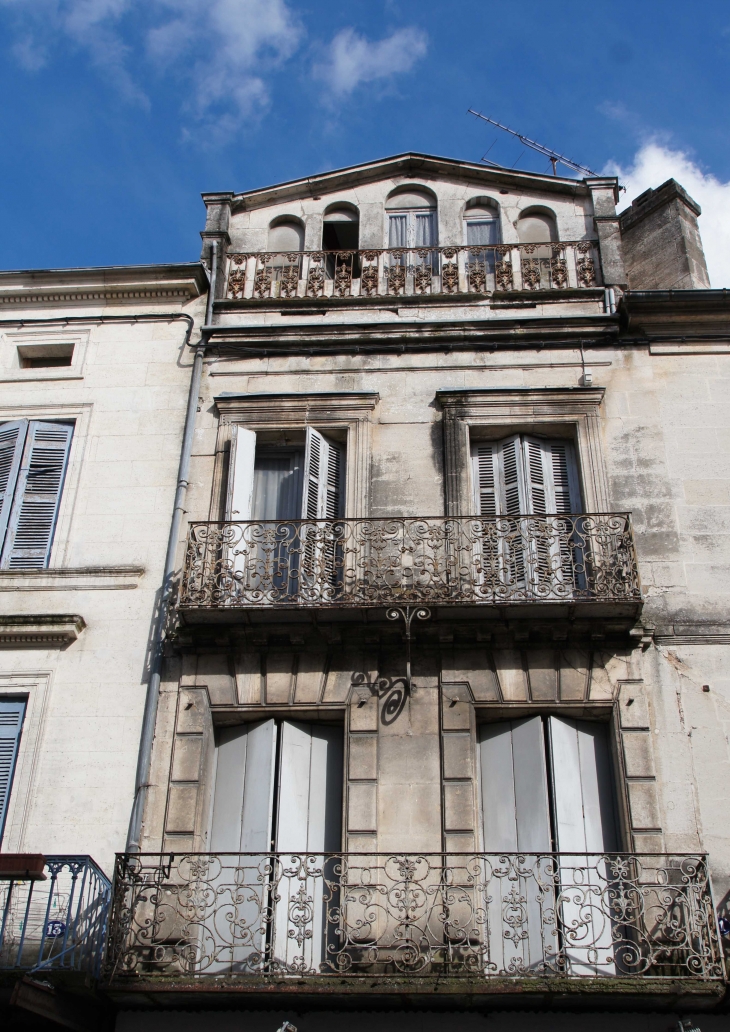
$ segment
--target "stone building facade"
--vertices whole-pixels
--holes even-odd
[[[566,180],[417,155],[402,156],[241,194],[207,194],[202,259],[212,277],[207,316],[194,337],[191,379],[165,328],[171,414],[161,421],[178,445],[166,454],[167,496],[159,502],[153,588],[160,590],[174,474],[182,450],[185,519],[173,541],[176,594],[162,614],[160,680],[150,682],[129,851],[118,859],[106,959],[95,1007],[113,1009],[118,1029],[278,1028],[286,1020],[302,1030],[350,1024],[432,1029],[454,1021],[473,1027],[627,1027],[660,1032],[688,1018],[711,1032],[727,1022],[723,952],[730,870],[725,783],[728,771],[728,523],[730,507],[726,356],[730,352],[727,298],[709,287],[693,200],[671,180],[618,216],[615,179]],[[125,801],[130,809],[135,752],[127,751]],[[137,686],[135,729],[143,723]]]

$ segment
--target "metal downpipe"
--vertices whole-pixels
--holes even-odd
[[[134,798],[127,839],[126,852],[138,852],[152,756],[159,696],[165,629],[170,600],[173,591],[176,555],[187,487],[202,373],[205,344],[202,340],[195,347],[178,473],[176,492],[168,540],[159,609],[151,650],[151,672],[146,696],[136,774]],[[218,251],[217,241],[213,241],[211,247],[211,272],[205,322],[210,325],[215,294]]]

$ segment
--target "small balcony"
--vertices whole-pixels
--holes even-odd
[[[717,998],[723,994],[724,965],[705,855],[674,854],[326,854],[195,854],[120,854],[117,863],[106,975],[113,988],[134,993],[183,990],[248,993],[306,994],[429,992],[429,982],[446,994],[589,992],[594,1003],[599,994],[620,994],[622,1002],[645,993],[653,1007],[662,994],[681,992]]]
[[[105,940],[111,895],[111,883],[90,856],[55,855],[51,857],[3,854],[0,869],[0,971],[6,974],[64,972],[81,973],[95,978],[99,977]]]
[[[492,517],[439,517],[228,522],[197,522],[190,525],[179,596],[179,609],[191,618],[196,612],[250,610],[355,609],[410,605],[449,607],[579,607],[597,612],[635,614],[642,600],[629,513]]]
[[[259,301],[295,299],[326,300],[365,299],[461,295],[484,296],[494,293],[529,292],[567,292],[595,290],[600,284],[600,267],[596,241],[579,241],[542,244],[511,244],[487,246],[457,246],[339,251],[233,253],[228,255],[227,299],[234,301]]]

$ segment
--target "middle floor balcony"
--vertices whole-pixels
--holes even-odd
[[[642,601],[629,513],[476,517],[402,517],[230,522],[197,522],[190,525],[179,596],[179,608],[189,622],[214,612],[232,614],[237,611],[383,609],[393,606],[476,607],[548,608],[577,607],[587,614],[635,617]]]

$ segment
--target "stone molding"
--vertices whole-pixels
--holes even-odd
[[[379,394],[375,392],[311,392],[313,393],[221,394],[214,399],[221,417],[217,450],[218,458],[214,480],[214,497],[219,497],[223,476],[223,456],[226,444],[230,439],[230,426],[235,423],[256,431],[302,428],[310,425],[321,431],[343,429],[347,432],[346,467],[345,518],[362,518],[369,514],[372,412],[379,402]]]
[[[63,648],[76,641],[86,626],[83,617],[77,614],[26,614],[21,615],[0,615],[0,648],[32,647],[41,648]]]
[[[76,303],[157,301],[176,299],[184,303],[200,296],[207,288],[207,277],[202,265],[190,263],[178,265],[144,266],[27,271],[0,273],[0,306]]]
[[[610,512],[607,474],[601,444],[599,413],[605,391],[603,387],[567,387],[517,388],[481,388],[445,389],[437,391],[437,398],[443,411],[445,483],[448,516],[469,516],[473,509],[471,485],[470,427],[493,426],[503,428],[505,436],[529,426],[538,431],[541,424],[566,424],[574,428],[576,449],[586,512]]]
[[[16,591],[131,590],[137,588],[139,579],[145,574],[145,568],[136,566],[98,566],[94,567],[64,568],[51,568],[35,570],[0,570],[0,591]]]

